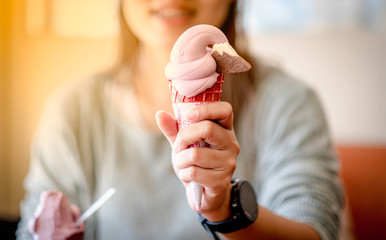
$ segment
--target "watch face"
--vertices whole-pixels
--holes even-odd
[[[240,187],[240,193],[239,191],[240,197],[240,203],[242,210],[247,218],[252,221],[256,221],[258,211],[257,204],[256,196],[255,195],[254,190],[251,185],[247,182],[243,182]]]

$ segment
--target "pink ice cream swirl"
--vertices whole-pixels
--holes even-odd
[[[187,30],[179,37],[174,46],[171,53],[170,60],[165,69],[165,74],[168,79],[172,81],[172,84],[177,90],[181,94],[188,97],[193,97],[213,86],[216,81],[219,74],[216,71],[216,62],[211,54],[211,49],[208,47],[215,44],[229,42],[223,32],[214,26],[201,24],[203,25],[197,25]]]

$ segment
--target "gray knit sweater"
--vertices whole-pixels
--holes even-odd
[[[114,110],[105,94],[106,83],[111,80],[104,78],[93,78],[62,89],[54,94],[48,101],[33,143],[31,167],[25,181],[26,195],[21,204],[21,220],[17,233],[19,239],[31,239],[27,227],[27,221],[33,213],[42,190],[58,189],[67,194],[71,202],[84,210],[110,187],[116,188],[117,192],[95,215],[86,222],[85,239],[212,239],[201,226],[194,211],[187,204],[184,188],[172,170],[170,158],[171,150],[167,140],[159,133],[151,133],[125,120]],[[242,115],[237,128],[237,135],[241,150],[237,162],[236,176],[250,181],[256,190],[259,204],[282,216],[312,225],[319,233],[323,239],[337,239],[342,198],[340,183],[337,174],[339,167],[331,143],[323,112],[315,93],[303,84],[274,69],[259,81],[258,89]]]

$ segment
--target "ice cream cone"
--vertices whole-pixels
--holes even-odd
[[[188,29],[179,37],[173,47],[170,57],[170,61],[165,68],[165,74],[169,80],[169,88],[173,105],[173,109],[177,120],[179,129],[186,127],[193,123],[185,117],[186,113],[191,109],[199,105],[220,101],[224,80],[224,73],[235,73],[247,71],[251,68],[250,64],[240,57],[234,49],[230,45],[224,33],[219,29],[214,26],[202,24]],[[189,186],[193,188],[196,210],[200,209],[201,198],[203,187],[194,182]],[[211,147],[205,141],[199,141],[189,147]]]
[[[199,105],[214,102],[220,101],[224,80],[224,74],[220,74],[217,78],[217,80],[213,86],[209,88],[197,95],[192,97],[187,97],[183,95],[179,94],[176,88],[172,87],[172,82],[173,81],[169,80],[169,88],[173,105],[173,109],[178,123],[178,128],[181,129],[194,123],[189,120],[185,119],[185,114],[191,109]],[[196,209],[198,210],[200,209],[203,187],[192,181],[191,186],[193,188],[195,205]],[[191,145],[190,147],[210,147],[205,141],[201,141]]]

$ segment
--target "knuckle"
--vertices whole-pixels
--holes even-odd
[[[240,152],[240,146],[237,141],[234,141],[233,143],[233,147],[235,151],[235,152],[237,156]]]
[[[181,169],[182,165],[182,162],[184,162],[180,160],[181,156],[181,154],[173,154],[172,158],[172,162],[173,166],[178,167],[176,168]]]
[[[203,125],[203,130],[206,136],[209,137],[213,134],[214,130],[214,123],[211,121],[205,121],[205,123]]]
[[[224,109],[227,113],[232,114],[233,112],[233,108],[231,104],[227,102],[224,102]]]
[[[182,166],[181,161],[173,161],[173,167],[175,167],[177,169],[182,169]]]
[[[189,175],[188,173],[189,177],[190,182],[191,181],[195,181],[197,177],[197,168],[195,167],[190,167],[189,170]]]
[[[187,169],[181,169],[178,173],[179,175],[178,176],[181,181],[185,183],[189,183],[191,181],[190,178],[190,171]]]
[[[199,158],[199,153],[198,149],[199,151],[198,147],[193,147],[189,149],[190,152],[189,156],[190,154],[190,159],[192,162],[196,162]]]
[[[241,149],[238,141],[235,135],[233,130],[230,130],[228,133],[228,140],[229,138],[228,146],[231,151],[236,155],[238,155],[240,153]]]
[[[197,114],[196,118],[198,119],[202,119],[206,117],[208,113],[207,107],[206,104],[201,104],[197,106],[196,107],[196,114]]]
[[[230,172],[232,172],[233,173],[236,169],[236,162],[237,161],[234,160],[230,161],[230,167],[229,165]]]

